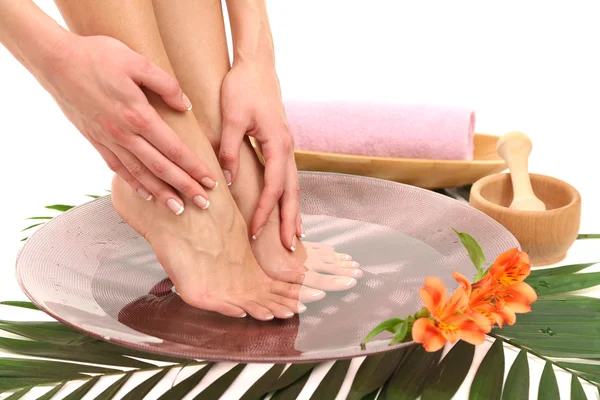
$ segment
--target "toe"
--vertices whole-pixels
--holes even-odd
[[[181,293],[174,291],[176,293],[180,296],[182,300],[193,307],[209,311],[217,312],[223,315],[236,318],[242,318],[246,316],[246,312],[241,308],[235,305],[226,302],[222,300],[215,300],[208,296],[187,296],[185,292]]]
[[[305,312],[307,308],[302,302],[282,296],[272,294],[269,298],[270,301],[277,303],[295,313],[299,314]],[[299,296],[302,297],[302,292]]]
[[[270,290],[271,294],[277,295],[291,300],[297,302],[306,303],[319,300],[325,297],[325,291],[296,284],[291,284],[277,281],[273,281],[270,286]]]
[[[335,253],[335,257],[339,260],[348,261],[352,260],[352,256],[348,255],[350,254],[339,253]]]
[[[265,300],[260,303],[269,310],[276,318],[283,319],[288,319],[294,317],[295,313],[287,307],[277,302],[270,300]]]
[[[258,320],[264,321],[268,321],[274,319],[274,314],[266,307],[253,301],[246,301],[241,303],[236,303],[236,305],[240,307],[246,311],[249,315]]]
[[[353,287],[357,284],[357,280],[353,277],[329,275],[324,275],[310,270],[306,275],[304,285],[309,287],[326,291],[340,291],[347,290]]]

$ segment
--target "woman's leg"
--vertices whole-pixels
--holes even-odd
[[[215,151],[219,148],[221,125],[221,112],[220,95],[221,85],[230,67],[225,31],[223,13],[220,0],[179,0],[170,2],[153,0],[154,8],[161,37],[176,75],[184,91],[194,105],[193,112],[201,126],[208,132]],[[351,261],[349,256],[336,254],[330,246],[307,243],[306,247],[297,242],[296,251],[292,253],[281,244],[279,207],[277,207],[258,239],[251,242],[252,249],[261,267],[271,278],[282,279],[291,271],[300,275],[306,274],[306,266],[312,271],[303,278],[304,285],[325,290],[341,290],[351,288],[357,281],[351,277],[358,277],[362,274],[357,263]],[[235,183],[229,188],[246,222],[251,220],[264,184],[263,177],[264,171],[250,143],[247,139],[242,146],[240,157],[240,171]],[[326,272],[334,275],[324,275],[317,272]],[[288,273],[281,275],[282,270]]]
[[[115,208],[125,220],[151,243],[159,260],[185,301],[197,307],[215,311],[232,316],[243,316],[246,312],[259,319],[267,320],[274,317],[287,318],[297,311],[301,286],[273,281],[264,274],[256,262],[248,241],[246,224],[240,214],[228,189],[209,141],[192,114],[176,112],[165,105],[159,97],[146,91],[149,100],[166,122],[199,157],[217,174],[220,185],[211,192],[212,205],[206,210],[190,206],[183,214],[176,216],[154,201],[146,202],[134,193],[124,182],[117,178],[113,181],[112,197]],[[168,72],[173,73],[158,30],[151,0],[77,0],[59,0],[57,3],[71,30],[83,35],[107,35],[118,39]]]

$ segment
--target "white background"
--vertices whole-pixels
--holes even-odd
[[[582,232],[600,233],[600,199],[597,139],[600,129],[600,59],[598,55],[600,32],[598,1],[458,1],[446,2],[295,0],[280,1],[270,0],[269,6],[276,47],[278,69],[285,98],[375,100],[379,101],[454,104],[473,107],[477,114],[476,131],[485,133],[500,134],[513,130],[525,131],[532,139],[535,146],[530,160],[531,171],[567,180],[581,192],[583,200]],[[26,217],[46,214],[42,206],[54,203],[82,203],[84,194],[100,194],[109,187],[111,175],[97,154],[63,116],[52,100],[29,74],[5,49],[0,47],[0,168],[2,179],[0,194],[0,300],[25,299],[14,279],[14,262]],[[569,261],[600,261],[598,241],[579,242],[569,255]],[[53,2],[38,0],[37,4],[63,24]],[[569,380],[561,375],[562,398],[569,398]],[[540,369],[532,370],[532,382],[538,382]],[[466,398],[466,385],[456,398]],[[597,392],[588,391],[589,398],[598,398]],[[5,318],[9,310],[0,307]]]

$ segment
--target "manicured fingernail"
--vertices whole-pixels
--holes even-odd
[[[193,200],[196,205],[203,209],[207,209],[210,205],[210,201],[203,197],[199,195],[197,196],[195,196]]]
[[[238,318],[243,318],[247,316],[247,314],[245,311],[244,313],[238,316]]]
[[[231,172],[227,170],[223,170],[223,174],[227,183],[228,186],[231,186],[232,182],[232,177]]]
[[[265,315],[264,319],[266,320],[270,320],[274,319],[274,315],[270,314],[266,315]]]
[[[168,199],[167,204],[168,208],[176,215],[180,215],[184,210],[184,206],[180,204],[177,200],[173,199]]]
[[[357,283],[356,279],[352,278],[344,278],[340,277],[335,280],[336,283],[343,286],[353,286]]]
[[[255,240],[257,240],[258,236],[259,236],[263,229],[263,227],[262,227],[257,230],[257,231],[253,236],[252,234],[252,239]]]
[[[148,191],[141,187],[137,189],[137,191],[144,199],[148,201],[152,200],[153,196]]]
[[[183,92],[182,97],[183,102],[187,109],[187,111],[190,111],[192,108],[192,104],[189,98]]]
[[[201,184],[206,187],[210,189],[215,189],[213,188],[217,187],[218,183],[212,179],[208,177],[205,177],[200,180],[200,182]]]
[[[301,304],[298,307],[298,312],[301,313],[305,312],[307,309],[307,307],[305,305]]]
[[[359,269],[356,269],[353,274],[353,275],[355,278],[359,278],[363,276],[363,271]]]
[[[292,245],[291,245],[290,249],[293,253],[296,249],[295,247],[296,241],[296,237],[297,236],[293,235],[292,240]]]

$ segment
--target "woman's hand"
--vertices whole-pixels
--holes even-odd
[[[50,92],[66,116],[98,151],[110,168],[122,178],[147,201],[154,196],[178,216],[183,210],[183,202],[174,188],[202,208],[207,208],[208,195],[199,182],[210,189],[215,187],[216,177],[195,155],[162,119],[148,101],[140,87],[156,92],[172,108],[184,112],[191,109],[191,103],[183,93],[176,79],[116,39],[103,36],[82,37],[71,34],[56,62],[43,69],[38,77],[43,86]]]
[[[238,172],[240,147],[246,135],[254,137],[260,146],[265,160],[265,179],[264,188],[258,203],[256,211],[249,227],[252,236],[258,235],[276,206],[281,199],[281,240],[286,247],[293,250],[293,237],[302,235],[302,225],[299,209],[299,186],[297,169],[294,157],[294,141],[288,125],[281,97],[279,82],[272,62],[236,61],[224,80],[222,88],[222,105],[223,125],[219,159],[228,183],[234,182]]]

